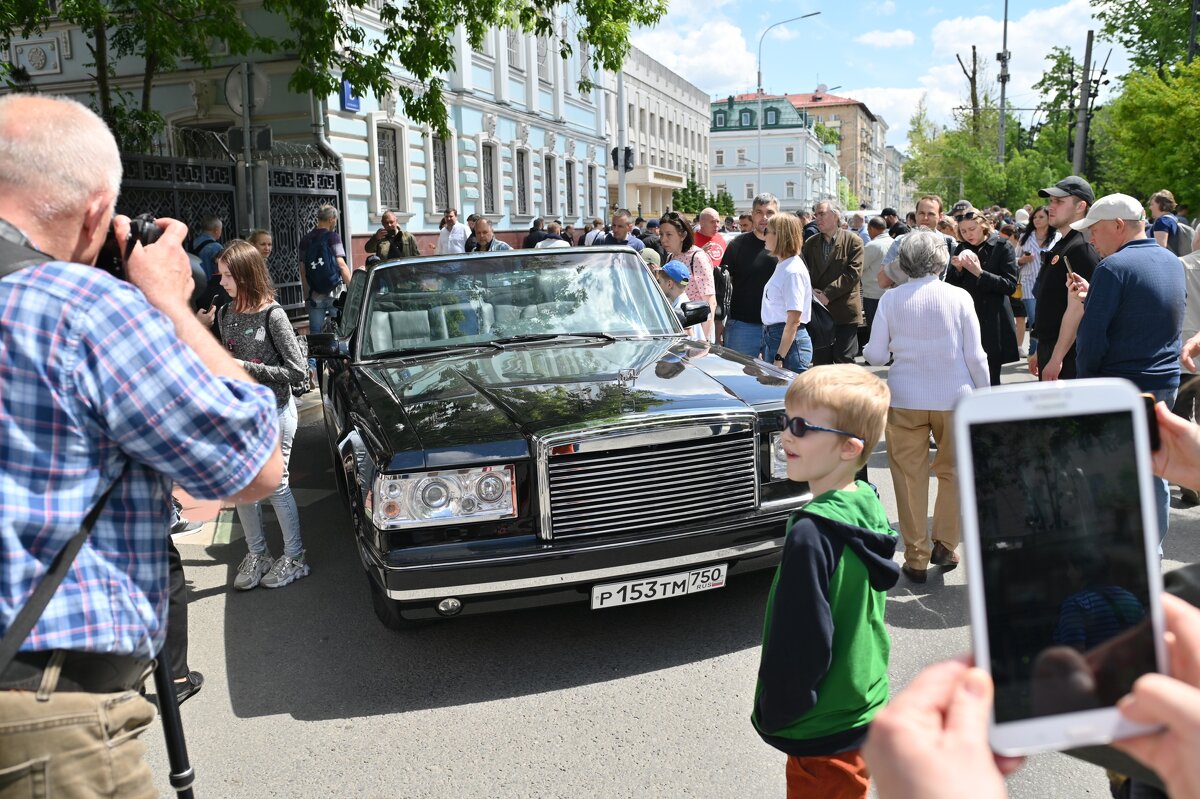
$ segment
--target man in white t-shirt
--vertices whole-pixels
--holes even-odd
[[[685,293],[690,273],[688,268],[682,261],[672,260],[655,272],[655,278],[676,311],[681,311],[686,298]],[[686,328],[686,332],[689,337],[698,341],[707,341],[702,324],[698,323]]]
[[[451,208],[445,211],[442,228],[439,234],[435,254],[443,254],[464,253],[466,249],[466,242],[470,232],[466,224],[458,221],[457,209]]]
[[[859,330],[860,343],[864,348],[870,337],[870,329],[879,301],[885,290],[879,283],[878,276],[883,264],[883,260],[893,243],[893,239],[887,232],[887,226],[881,216],[874,216],[866,223],[865,230],[868,236],[868,242],[864,248],[864,267],[862,284],[865,326]]]

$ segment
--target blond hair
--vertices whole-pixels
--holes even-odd
[[[835,428],[855,434],[863,439],[864,445],[857,466],[864,466],[884,433],[890,399],[890,390],[885,382],[864,368],[854,364],[839,364],[813,367],[797,376],[792,382],[785,395],[785,406],[801,404],[811,408],[823,408],[833,412]]]
[[[785,212],[776,214],[769,219],[767,224],[768,230],[776,234],[776,243],[775,250],[770,254],[781,260],[797,255],[801,250],[803,242],[803,225],[798,217],[790,213]]]

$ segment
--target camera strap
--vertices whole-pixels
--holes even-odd
[[[14,242],[0,235],[0,279],[25,268],[55,260],[53,257],[34,248]]]

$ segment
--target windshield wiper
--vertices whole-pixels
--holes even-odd
[[[490,344],[495,347],[502,348],[507,345],[553,341],[575,338],[598,338],[615,343],[618,339],[611,334],[603,332],[580,332],[578,333],[554,333],[513,335],[493,340]]]
[[[372,353],[371,358],[394,357],[404,358],[452,351],[488,348],[494,346],[489,342],[473,342],[467,343],[448,344],[386,350]]]

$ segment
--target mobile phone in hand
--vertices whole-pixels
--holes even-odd
[[[1154,731],[1122,717],[1115,704],[1142,674],[1166,671],[1158,545],[1159,536],[1150,462],[1150,430],[1146,416],[1154,412],[1132,384],[1119,380],[1080,380],[1016,385],[978,391],[962,399],[954,411],[955,438],[975,661],[994,678],[995,698],[989,734],[994,751],[1010,756],[1105,743]]]

